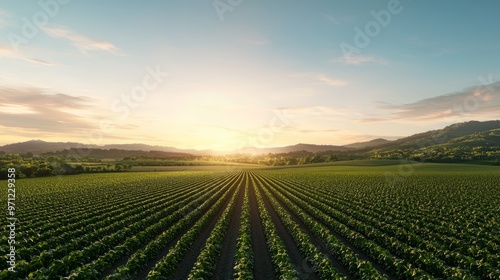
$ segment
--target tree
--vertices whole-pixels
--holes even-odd
[[[51,176],[54,175],[51,169],[47,166],[46,166],[38,169],[34,174],[34,176],[39,177]]]
[[[83,173],[85,171],[82,165],[80,163],[78,166],[77,164],[74,168],[74,173],[77,174]]]
[[[337,156],[332,154],[331,154],[326,158],[325,162],[333,162],[338,160]]]
[[[36,173],[37,169],[37,167],[32,165],[29,163],[28,163],[24,165],[21,165],[19,169],[20,169],[21,173],[25,175],[27,177],[31,177]]]

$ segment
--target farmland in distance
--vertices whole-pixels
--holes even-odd
[[[500,249],[500,174],[497,167],[469,165],[433,164],[415,164],[376,166],[361,164],[357,166],[330,166],[283,168],[236,168],[232,170],[145,172],[132,172],[108,174],[88,174],[42,178],[22,179],[17,181],[17,209],[16,248],[18,261],[15,266],[16,274],[8,272],[6,258],[1,264],[0,279],[499,279]],[[2,234],[0,243],[3,251],[7,252],[7,236]]]

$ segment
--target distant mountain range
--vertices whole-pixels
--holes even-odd
[[[152,151],[165,152],[165,155],[172,154],[189,154],[194,155],[211,154],[215,152],[207,150],[181,149],[171,147],[142,144],[110,144],[101,146],[89,144],[85,144],[74,142],[47,142],[40,140],[32,140],[25,142],[17,143],[0,146],[0,151],[3,151],[7,153],[14,154],[26,153],[30,152],[36,155],[52,152],[74,149],[92,149],[111,150],[134,151]]]
[[[331,145],[320,145],[299,143],[299,144],[288,146],[281,147],[261,148],[244,148],[233,152],[245,154],[252,154],[285,153],[299,151],[306,151],[315,153],[319,152],[330,151],[341,151],[352,150],[352,148],[347,147],[343,146]]]
[[[230,153],[251,154],[284,153],[298,151],[318,152],[329,151],[343,151],[352,150],[352,148],[345,146],[330,145],[298,144],[284,147],[262,148],[254,148],[250,147],[228,152],[223,152],[208,150],[180,149],[172,147],[158,146],[143,144],[112,144],[99,146],[97,145],[91,145],[73,142],[47,142],[40,140],[33,140],[25,142],[17,143],[0,146],[0,151],[11,154],[18,154],[31,152],[35,155],[58,152],[73,149],[115,150],[122,151],[128,151],[124,154],[130,154],[130,151],[140,151],[151,152],[149,151],[162,152],[166,157],[171,153],[173,157],[180,154],[189,155],[220,155]]]
[[[472,146],[500,146],[500,120],[482,122],[476,121],[472,121],[450,125],[442,129],[429,131],[391,141],[384,139],[376,139],[364,142],[359,142],[341,146],[333,145],[322,145],[306,144],[302,143],[290,146],[269,148],[244,148],[230,153],[252,154],[285,153],[299,151],[305,151],[317,153],[328,151],[346,151],[361,152],[388,151],[398,149],[417,149],[436,146],[445,147]],[[100,146],[83,144],[74,142],[47,142],[40,140],[34,140],[25,142],[10,144],[4,146],[0,146],[0,151],[13,154],[26,153],[30,152],[36,155],[73,149],[85,149],[113,150],[113,154],[119,154],[119,151],[127,151],[160,152],[156,153],[165,156],[198,155],[220,155],[221,152],[209,150],[180,149],[172,147],[157,146],[142,144],[113,144]],[[141,153],[136,153],[124,152],[124,154],[143,154]]]

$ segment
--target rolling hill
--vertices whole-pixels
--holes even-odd
[[[76,149],[114,150],[124,151],[124,154],[131,154],[127,152],[135,151],[152,152],[150,151],[177,154],[203,155],[212,153],[212,151],[202,151],[190,149],[180,149],[172,147],[157,146],[142,144],[112,144],[99,146],[90,144],[85,144],[74,142],[48,142],[40,140],[32,140],[29,141],[5,145],[0,147],[0,151],[11,154],[18,154],[31,152],[35,155],[38,155],[46,153],[50,153],[61,152],[65,150]]]
[[[358,142],[342,146],[334,145],[320,145],[300,143],[295,145],[281,147],[261,148],[255,148],[249,147],[230,152],[234,154],[275,154],[302,151],[317,153],[329,151],[338,152],[350,152],[372,154],[372,153],[387,152],[395,150],[410,149],[416,150],[425,148],[440,147],[482,147],[500,146],[500,120],[493,120],[484,122],[474,121],[454,124],[441,129],[424,132],[391,141],[380,138],[365,142]],[[123,155],[139,154],[143,155],[150,154],[171,156],[180,155],[221,155],[221,152],[206,150],[182,149],[171,147],[140,144],[112,144],[100,146],[71,142],[47,142],[40,140],[33,140],[25,142],[10,144],[0,147],[0,151],[11,154],[17,154],[30,152],[36,155],[47,153],[54,153],[72,149],[92,149],[101,154],[119,155],[121,150]],[[113,152],[105,152],[108,150]]]
[[[365,148],[377,146],[389,143],[392,141],[381,138],[378,138],[369,141],[363,142],[358,142],[342,146],[345,147],[358,149],[361,148]]]
[[[241,149],[242,150],[235,151],[236,153],[249,154],[264,154],[273,153],[271,154],[285,153],[301,151],[313,152],[314,153],[329,151],[343,151],[352,150],[352,148],[347,147],[343,146],[331,145],[320,145],[299,143],[299,144],[281,147],[261,148],[254,148],[250,147]]]
[[[385,151],[399,149],[416,149],[437,146],[444,146],[453,144],[453,146],[469,146],[472,144],[470,140],[474,137],[477,140],[474,145],[479,146],[487,146],[492,144],[496,138],[488,139],[484,138],[483,140],[477,137],[476,133],[485,133],[489,135],[490,131],[500,129],[500,120],[495,120],[493,121],[487,121],[483,122],[475,121],[453,124],[442,129],[429,131],[402,138],[391,142],[370,148],[369,150],[380,151]]]

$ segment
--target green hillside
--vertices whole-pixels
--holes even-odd
[[[411,160],[422,161],[443,162],[486,161],[496,165],[500,160],[500,121],[493,121],[481,122],[473,121],[451,125],[443,129],[426,132],[397,140],[385,145],[378,146],[368,152],[372,158],[387,159],[391,159],[402,158]]]

